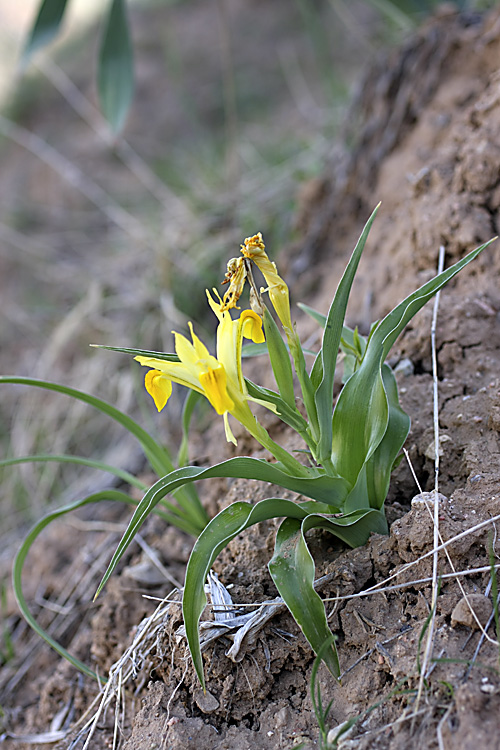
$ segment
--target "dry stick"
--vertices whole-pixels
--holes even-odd
[[[434,446],[435,450],[434,461],[435,468],[434,485],[434,505],[433,570],[431,612],[431,617],[427,634],[426,645],[421,670],[415,708],[417,714],[423,690],[425,678],[433,647],[438,590],[438,550],[440,538],[439,531],[439,497],[438,490],[439,468],[439,416],[437,362],[436,347],[436,326],[440,295],[440,290],[435,296],[431,330],[432,367],[433,375],[433,405],[434,427]],[[439,249],[438,275],[443,272],[444,266],[445,249],[442,244]]]
[[[459,533],[445,542],[441,542],[438,547],[422,555],[417,559],[406,564],[397,571],[386,578],[385,580],[373,585],[364,591],[364,595],[371,593],[378,593],[382,586],[405,572],[412,567],[420,563],[435,553],[445,549],[466,536],[500,520],[500,513],[479,523],[474,526]],[[332,597],[324,600],[327,601],[335,601],[337,597]],[[353,594],[352,596],[357,596],[357,594]],[[488,570],[491,568],[488,565]],[[243,605],[238,604],[239,607]]]

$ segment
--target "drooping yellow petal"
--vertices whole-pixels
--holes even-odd
[[[215,369],[209,368],[204,372],[200,372],[199,376],[199,380],[206,396],[218,414],[221,415],[233,409],[234,403],[228,394],[226,385],[227,381],[226,374],[223,366],[221,364]]]
[[[235,445],[237,445],[237,441],[233,433],[229,424],[228,414],[226,411],[223,416],[225,431],[226,438],[227,442],[231,442]]]
[[[255,343],[263,343],[265,339],[263,331],[263,323],[261,318],[257,313],[252,310],[244,310],[240,317],[242,332],[243,336],[250,339]]]
[[[253,261],[257,266],[263,275],[268,286],[266,290],[269,294],[271,302],[285,330],[291,333],[293,329],[290,310],[289,293],[287,285],[279,275],[275,263],[270,260],[265,251],[265,247],[261,232],[251,237],[246,238],[241,248],[243,256]]]
[[[163,373],[157,370],[150,370],[146,373],[145,380],[145,386],[147,391],[153,399],[158,412],[162,410],[166,404],[172,392],[172,384],[169,378]]]

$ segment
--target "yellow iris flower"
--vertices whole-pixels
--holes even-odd
[[[241,247],[242,257],[230,259],[227,266],[226,281],[230,285],[223,298],[223,310],[227,310],[235,306],[241,294],[248,275],[245,259],[254,262],[261,272],[267,284],[267,291],[272,304],[287,334],[292,336],[293,330],[290,310],[289,291],[285,281],[279,276],[275,263],[270,260],[266,251],[261,232],[245,239]]]
[[[190,322],[191,342],[181,334],[174,332],[175,340],[175,350],[180,362],[171,362],[143,356],[134,357],[140,364],[151,368],[145,378],[145,386],[154,401],[159,412],[163,409],[172,392],[172,381],[195,390],[205,396],[219,415],[223,415],[227,440],[237,444],[228,422],[228,413],[232,414],[253,433],[254,431],[255,419],[248,405],[248,395],[241,367],[241,354],[243,337],[248,338],[258,344],[264,341],[261,318],[253,310],[244,310],[237,320],[232,320],[230,313],[222,308],[222,302],[217,303],[207,291],[209,304],[219,320],[217,332],[217,357],[212,356],[206,347],[196,335]]]

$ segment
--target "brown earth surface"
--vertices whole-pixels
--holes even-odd
[[[358,145],[348,152],[340,147],[322,179],[305,185],[298,223],[301,238],[282,258],[282,266],[295,276],[294,296],[325,312],[362,224],[376,202],[383,200],[355,284],[348,320],[363,329],[435,273],[439,246],[444,245],[447,265],[500,232],[500,12],[484,17],[446,15],[433,20],[402,50],[372,69],[356,101],[348,134]],[[396,574],[393,585],[429,578],[432,568],[433,544],[433,522],[426,496],[411,500],[418,492],[406,461],[394,473],[387,505],[391,535],[372,537],[365,547],[349,551],[321,533],[310,539],[319,576],[328,576],[321,592],[324,597],[345,597],[328,605],[344,677],[338,686],[322,667],[318,675],[325,703],[333,699],[330,722],[333,727],[355,716],[360,719],[338,747],[359,749],[421,747],[466,750],[478,747],[500,748],[500,693],[499,652],[491,626],[485,640],[466,607],[455,608],[465,594],[483,595],[474,604],[480,621],[491,597],[489,572],[472,573],[459,579],[443,578],[437,602],[433,664],[414,718],[419,656],[431,601],[431,583],[416,583],[362,598],[353,595]],[[222,637],[204,652],[208,694],[201,694],[182,641],[175,634],[181,622],[179,605],[172,605],[145,658],[137,657],[137,673],[124,688],[124,750],[209,748],[215,750],[279,749],[317,746],[318,729],[308,690],[314,655],[288,613],[279,611],[233,661],[226,656],[231,640]],[[447,549],[455,571],[489,566],[488,539],[499,557],[496,529],[500,515],[500,253],[495,243],[442,292],[437,326],[440,444],[440,531],[444,540],[458,537]],[[163,597],[171,587],[150,578],[143,553],[132,552],[89,613],[73,612],[62,636],[65,646],[104,675],[120,657],[155,604],[143,598],[143,592]],[[54,717],[77,719],[96,696],[96,685],[42,647],[23,679],[12,686],[4,705],[12,734],[48,732]],[[428,305],[405,330],[390,361],[410,360],[398,375],[402,405],[413,420],[406,450],[424,492],[434,486],[432,384],[430,334],[432,308]],[[235,602],[262,602],[277,595],[265,566],[271,555],[276,524],[269,522],[249,530],[229,544],[213,566]],[[48,533],[26,593],[33,597],[42,580],[45,600],[61,585],[60,571],[81,544],[78,529],[67,524]],[[174,579],[181,582],[190,539],[150,518],[142,534]],[[260,500],[271,490],[246,481],[215,480],[202,490],[211,513],[236,500]],[[92,529],[79,553],[82,565],[87,551],[102,547],[101,572],[110,550],[105,527],[116,520],[110,509],[100,512],[101,529]],[[199,441],[203,461],[213,463],[231,453],[218,422]],[[101,718],[89,746],[95,750],[113,746],[114,705]],[[237,452],[263,455],[241,435]],[[293,448],[290,437],[270,421],[272,434]],[[299,320],[299,328],[306,338],[315,329],[308,320]],[[451,573],[450,562],[440,553],[440,573]],[[7,738],[5,747],[34,747]],[[54,747],[70,747],[68,737]]]

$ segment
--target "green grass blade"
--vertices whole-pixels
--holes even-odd
[[[170,362],[180,362],[178,355],[174,353],[157,352],[155,351],[121,347],[117,347],[95,344],[90,344],[91,347],[101,349],[122,353],[134,356],[140,356],[152,358]]]
[[[115,133],[119,133],[123,128],[132,98],[134,85],[133,76],[133,53],[124,0],[112,0],[110,11],[106,23],[100,50],[98,68],[98,88],[101,110]]]
[[[173,470],[173,464],[167,451],[154,440],[144,429],[128,416],[110,404],[82,391],[47,381],[18,376],[20,377],[0,377],[0,384],[10,384],[25,385],[49,390],[66,395],[86,403],[97,409],[113,419],[134,435],[141,445],[149,462],[156,473],[161,476]]]
[[[282,523],[277,533],[274,554],[269,564],[270,573],[279,592],[315,653],[320,652],[326,642],[333,637],[327,622],[324,604],[314,588],[315,565],[304,538],[300,521],[294,518],[286,518]],[[340,669],[336,648],[332,639],[331,647],[323,651],[323,660],[334,677],[339,679]]]
[[[66,659],[81,672],[94,679],[99,679],[94,671],[70,653],[41,628],[32,614],[25,599],[22,588],[22,576],[23,568],[26,558],[33,543],[46,526],[58,518],[91,503],[109,500],[130,503],[134,502],[129,496],[122,492],[115,490],[106,490],[65,506],[47,515],[36,524],[24,540],[14,560],[12,575],[13,589],[19,607],[26,621],[35,631],[42,638],[58,653]]]
[[[21,60],[23,64],[27,63],[31,57],[37,50],[50,43],[57,36],[63,18],[67,3],[67,0],[44,0],[40,3],[37,16],[23,51]]]
[[[291,516],[301,519],[308,514],[292,501],[279,499],[266,499],[253,506],[249,503],[237,502],[224,509],[210,521],[196,542],[191,554],[186,571],[183,600],[183,614],[189,648],[200,683],[205,688],[204,671],[199,639],[199,621],[207,601],[204,589],[205,581],[211,566],[218,555],[231,540],[245,529],[256,523],[276,517]]]
[[[375,218],[379,206],[377,206],[368,220],[358,241],[339,284],[327,317],[320,354],[322,362],[322,379],[316,391],[315,396],[320,432],[318,444],[318,459],[320,463],[330,459],[332,439],[333,386],[338,352],[340,344],[349,295],[358,265],[372,224]]]
[[[139,504],[113,556],[96,592],[96,597],[104,586],[133,538],[148,516],[164,496],[185,484],[203,479],[227,477],[232,478],[252,479],[270,482],[333,506],[340,507],[347,494],[349,487],[343,479],[324,475],[311,476],[311,478],[293,477],[287,474],[274,465],[261,460],[248,457],[237,457],[208,468],[189,466],[175,470],[151,487]]]
[[[36,454],[36,455],[11,458],[0,461],[0,468],[26,463],[45,462],[52,462],[76,464],[103,471],[114,475],[131,485],[143,491],[147,489],[146,485],[128,472],[119,468],[94,459],[88,459],[84,457],[61,454],[52,455],[44,454]]]

